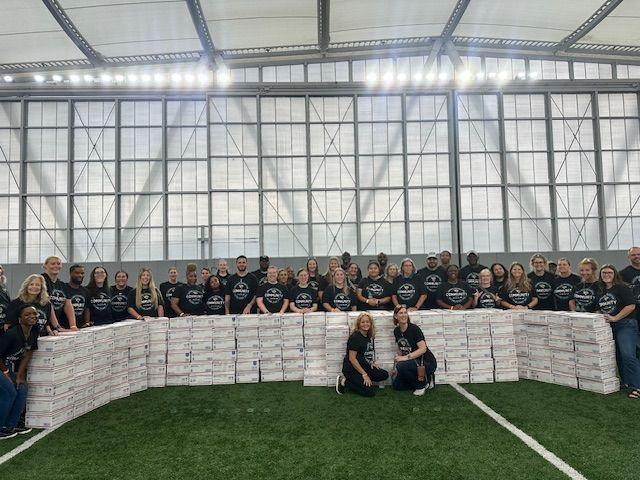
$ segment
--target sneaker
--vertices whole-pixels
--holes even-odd
[[[20,426],[20,425],[14,428],[14,432],[19,435],[22,435],[30,433],[33,430],[30,428],[28,428],[24,426]]]
[[[424,395],[426,391],[426,387],[424,388],[414,390],[413,395],[418,396],[422,396]]]
[[[5,427],[0,430],[0,440],[9,439],[17,436],[17,434],[14,429],[10,429]]]
[[[427,389],[430,390],[435,388],[435,377],[433,376],[429,381],[426,386]]]
[[[337,394],[342,395],[345,391],[344,378],[345,377],[341,374],[336,377],[336,381],[335,388]]]

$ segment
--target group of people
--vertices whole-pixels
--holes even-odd
[[[637,307],[640,303],[640,247],[632,247],[627,254],[631,263],[620,272],[610,263],[599,267],[593,258],[585,258],[578,265],[579,275],[572,273],[569,259],[562,258],[552,265],[541,253],[531,256],[529,273],[521,263],[513,262],[508,269],[498,262],[487,268],[480,263],[478,253],[472,250],[466,254],[467,264],[460,268],[452,262],[451,252],[428,253],[425,267],[419,268],[407,257],[398,265],[389,262],[384,252],[368,262],[365,276],[348,253],[330,258],[325,273],[321,273],[316,259],[310,258],[295,276],[292,267],[280,269],[270,264],[269,256],[260,256],[258,270],[250,271],[247,258],[242,255],[235,259],[235,273],[231,273],[226,259],[219,260],[215,274],[209,267],[201,267],[199,279],[196,264],[187,265],[184,282],[179,282],[179,271],[173,267],[168,270],[168,279],[157,286],[150,268],[143,268],[137,275],[135,285],[129,285],[129,274],[121,270],[116,272],[110,286],[108,271],[102,266],[93,267],[85,287],[85,266],[77,264],[70,265],[68,284],[59,279],[62,265],[60,257],[50,256],[43,263],[44,273],[29,275],[22,283],[16,298],[11,299],[5,285],[4,272],[0,266],[0,424],[0,439],[27,431],[12,412],[26,401],[25,374],[31,351],[37,348],[37,337],[97,325],[104,325],[130,318],[141,320],[149,317],[168,316],[298,312],[393,310],[399,350],[394,387],[422,393],[432,382],[436,365],[420,329],[408,321],[409,311],[439,308],[458,310],[473,308],[537,309],[565,311],[602,312],[613,329],[621,378],[630,389],[630,398],[640,398],[640,365],[635,350],[638,339]],[[381,381],[387,373],[377,367],[372,359],[372,340],[375,330],[371,316],[363,314],[349,342],[343,376],[337,382],[337,390],[349,389],[364,395],[372,395],[372,382]]]

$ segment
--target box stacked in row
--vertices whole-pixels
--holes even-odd
[[[603,315],[590,313],[534,311],[517,313],[517,343],[520,378],[526,378],[606,394],[618,391],[620,387],[616,366],[615,349],[611,328],[605,321]]]
[[[327,355],[326,320],[325,313],[318,312],[304,315],[303,333],[304,337],[304,350],[305,366],[303,380],[304,386],[326,386],[328,374]],[[344,346],[343,351],[342,355],[344,355]],[[341,363],[342,357],[339,358]]]

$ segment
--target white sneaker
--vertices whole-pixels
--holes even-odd
[[[344,379],[343,375],[339,374],[336,379],[335,389],[337,394],[341,395],[343,394],[345,390]]]
[[[422,388],[420,389],[416,389],[413,393],[413,395],[418,396],[423,396],[425,394],[426,390],[426,388]]]

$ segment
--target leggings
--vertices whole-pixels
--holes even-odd
[[[351,364],[346,358],[343,365],[343,374],[346,380],[345,385],[347,389],[359,395],[367,397],[374,397],[376,392],[376,388],[374,385],[368,386],[364,385],[364,380],[362,376]],[[369,377],[372,382],[381,382],[389,378],[389,373],[382,369],[373,367],[367,362],[360,362],[361,367],[366,371]]]

